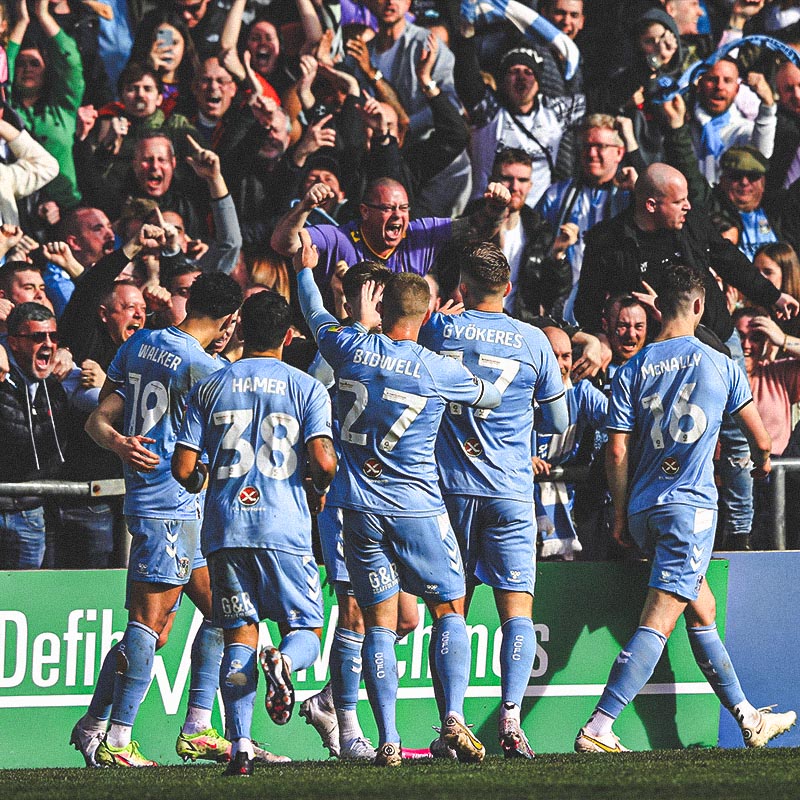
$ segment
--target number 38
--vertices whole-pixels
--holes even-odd
[[[250,409],[223,411],[215,413],[212,418],[215,425],[229,425],[220,443],[221,449],[234,451],[239,454],[239,461],[228,466],[221,466],[217,469],[216,478],[222,480],[239,477],[250,471],[254,464],[263,475],[276,480],[285,480],[295,473],[298,461],[294,446],[299,441],[300,429],[298,421],[292,416],[282,413],[271,413],[261,420],[259,430],[263,443],[256,452],[248,440],[240,437],[252,421],[254,412]],[[275,458],[276,453],[280,455],[280,459]]]

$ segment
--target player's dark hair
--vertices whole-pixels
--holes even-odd
[[[382,316],[384,330],[390,328],[395,321],[406,318],[423,317],[428,308],[430,299],[430,287],[423,277],[412,273],[398,273],[393,275],[384,287]]]
[[[461,281],[466,284],[474,299],[479,301],[487,296],[492,295],[502,294],[510,279],[510,267],[503,251],[495,244],[488,242],[469,243],[461,248],[459,261],[461,268]]]
[[[242,335],[246,349],[259,352],[276,349],[282,344],[292,321],[291,307],[282,295],[271,290],[266,290],[250,295],[242,305],[240,318]]]
[[[26,302],[14,307],[8,315],[6,323],[8,336],[16,336],[23,324],[28,321],[45,322],[56,318],[51,310],[41,304],[34,302]]]
[[[25,271],[33,271],[42,274],[42,268],[26,261],[8,261],[0,267],[0,288],[5,294],[7,298],[11,290],[11,285],[15,274]]]
[[[363,285],[369,281],[373,281],[380,285],[385,285],[394,273],[386,267],[376,262],[366,260],[357,263],[350,267],[344,274],[341,280],[343,292],[347,301],[352,301],[357,295]]]
[[[686,310],[692,301],[694,295],[705,295],[705,285],[701,273],[693,267],[686,265],[672,265],[666,270],[660,283],[657,304],[663,319],[673,319]]]
[[[186,306],[187,316],[220,319],[236,311],[242,305],[242,291],[240,285],[229,276],[223,273],[214,272],[200,274],[192,285]]]

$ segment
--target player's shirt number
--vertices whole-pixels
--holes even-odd
[[[519,372],[520,362],[515,360],[486,354],[478,354],[478,366],[500,371],[499,375],[493,384],[502,397],[504,393]],[[452,416],[460,416],[463,412],[463,404],[454,402],[450,402],[447,409]],[[439,354],[453,358],[463,364],[463,351],[444,351]],[[477,409],[474,413],[474,418],[485,419],[491,414],[491,409]]]
[[[428,398],[418,395],[389,388],[385,388],[382,395],[382,400],[399,404],[405,407],[378,444],[378,448],[384,452],[392,452],[400,439],[425,407]],[[338,385],[339,391],[355,394],[355,401],[345,416],[340,435],[342,440],[352,444],[367,446],[367,434],[353,432],[352,427],[364,411],[368,401],[368,388],[360,381],[340,378]]]
[[[668,431],[673,441],[680,444],[690,444],[696,442],[707,429],[707,416],[701,407],[690,402],[690,398],[697,383],[687,383],[682,388],[675,402],[670,409]],[[663,423],[665,414],[662,398],[657,392],[642,398],[642,405],[653,413],[654,423],[650,430],[651,441],[654,449],[659,450],[664,449],[665,445]]]
[[[128,380],[133,388],[133,410],[129,424],[129,435],[133,436],[138,435],[146,436],[161,420],[169,408],[169,395],[163,384],[158,381],[151,381],[141,387],[141,374],[135,373],[128,373]],[[141,418],[141,425],[137,432],[137,422]]]
[[[243,409],[215,412],[212,417],[213,425],[228,426],[220,443],[221,450],[235,451],[239,457],[235,463],[217,468],[216,479],[221,480],[241,477],[250,471],[255,465],[260,473],[269,478],[282,481],[294,474],[297,466],[297,457],[294,447],[299,440],[300,428],[298,421],[290,415],[284,413],[276,412],[266,415],[260,422],[259,431],[263,443],[256,451],[248,440],[240,437],[253,420],[253,409]]]

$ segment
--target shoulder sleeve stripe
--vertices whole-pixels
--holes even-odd
[[[565,396],[565,392],[563,391],[558,394],[552,397],[546,399],[542,399],[536,398],[537,403],[540,405],[545,405],[556,401]]]
[[[180,440],[176,441],[176,446],[180,445],[185,448],[197,452],[201,452],[201,448],[192,443],[187,442]]]
[[[753,398],[750,398],[735,410],[731,412],[731,416],[733,416],[738,413],[744,408],[748,405],[753,402]]]

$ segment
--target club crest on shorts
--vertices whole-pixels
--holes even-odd
[[[474,437],[470,437],[462,443],[462,447],[466,455],[472,458],[476,458],[483,454],[483,448],[479,440]]]
[[[238,499],[241,505],[246,507],[250,507],[258,503],[260,499],[260,492],[255,486],[246,486],[239,492]]]
[[[363,465],[362,469],[366,477],[372,479],[378,479],[382,474],[382,465],[376,458],[369,458]]]
[[[190,563],[189,558],[179,558],[178,567],[178,578],[184,578],[188,577],[190,570]]]
[[[678,474],[680,470],[680,463],[673,457],[667,457],[662,463],[661,468],[665,475],[672,477]]]

